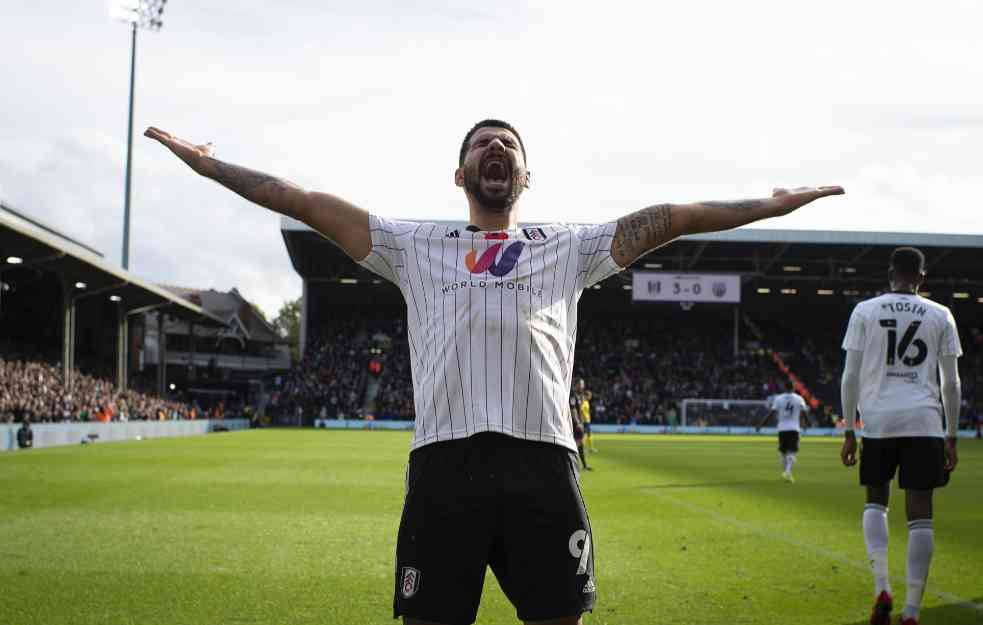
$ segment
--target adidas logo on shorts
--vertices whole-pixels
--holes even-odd
[[[587,582],[583,588],[582,593],[587,594],[596,592],[596,587],[592,578],[588,578]]]

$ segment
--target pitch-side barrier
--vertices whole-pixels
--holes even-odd
[[[777,427],[763,428],[759,431],[752,427],[742,426],[710,426],[704,427],[688,426],[634,425],[598,424],[590,424],[593,433],[666,434],[721,435],[777,435]],[[315,428],[363,430],[414,430],[414,422],[402,420],[355,420],[319,419],[315,421]],[[802,436],[835,437],[842,436],[842,430],[831,428],[810,428],[802,432]],[[975,430],[960,430],[959,438],[971,438],[975,436]],[[863,432],[858,429],[857,436],[862,436]]]
[[[225,419],[221,420],[150,421],[115,422],[105,423],[96,422],[46,423],[32,424],[33,446],[37,448],[70,445],[77,445],[83,442],[90,443],[156,438],[200,435],[215,431],[248,429],[250,422],[246,419]],[[17,449],[17,432],[19,424],[0,424],[0,451],[7,451]]]

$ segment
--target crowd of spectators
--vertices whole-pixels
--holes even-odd
[[[690,398],[764,400],[784,390],[785,377],[773,362],[770,349],[777,349],[793,371],[814,394],[820,405],[810,418],[813,424],[833,428],[839,416],[839,385],[843,356],[833,329],[826,335],[818,330],[805,337],[772,324],[761,323],[764,341],[748,335],[734,355],[732,327],[716,318],[695,312],[654,316],[629,314],[600,323],[583,319],[578,331],[574,378],[584,378],[593,393],[593,419],[599,423],[677,425],[682,421],[681,400]],[[274,396],[274,404],[281,412],[313,415],[322,418],[414,419],[414,408],[408,345],[402,318],[334,321],[310,341],[302,361],[291,370]],[[964,426],[969,427],[983,410],[983,333],[978,330],[964,330],[963,343],[967,355],[962,359],[964,407]],[[690,406],[687,420],[694,425],[712,425],[760,419],[762,408],[723,404]],[[371,403],[366,401],[372,380],[366,363],[377,356],[385,364]],[[378,337],[386,337],[382,356],[372,355],[371,348],[381,344]]]
[[[593,419],[600,423],[678,425],[682,418],[680,402],[686,398],[763,400],[783,390],[784,377],[772,361],[769,349],[776,348],[821,403],[813,421],[828,427],[836,421],[842,354],[836,341],[817,332],[805,338],[766,323],[759,326],[767,341],[745,340],[735,356],[731,327],[695,313],[678,313],[676,317],[629,314],[603,322],[580,322],[573,377],[585,379],[593,394]],[[275,383],[268,408],[274,414],[313,418],[355,418],[414,419],[414,408],[409,351],[403,318],[333,320],[309,341],[302,360]],[[34,422],[191,419],[207,416],[197,404],[168,400],[135,390],[118,391],[112,381],[75,371],[70,389],[63,384],[61,367],[42,354],[19,354],[0,344],[0,423],[27,420]],[[978,328],[962,328],[963,427],[973,427],[983,413],[983,332]],[[691,425],[721,424],[736,411],[723,403],[688,412]],[[372,375],[367,364],[374,359],[382,365],[380,375]]]
[[[660,316],[658,322],[648,315],[627,315],[621,318],[608,318],[604,323],[582,322],[578,331],[574,378],[583,378],[593,391],[595,422],[677,425],[681,420],[680,402],[685,399],[728,399],[763,400],[781,391],[781,376],[764,350],[746,346],[734,355],[732,328],[724,326],[714,317],[704,318],[697,313],[681,313],[675,316]],[[716,412],[708,408],[699,410],[700,425],[715,425],[730,409],[721,404]]]
[[[270,409],[275,414],[334,419],[339,418],[362,418],[366,416],[364,408],[366,395],[373,381],[378,383],[372,392],[375,396],[373,417],[412,419],[414,412],[408,347],[403,320],[390,318],[377,320],[353,319],[335,321],[310,338],[302,358],[278,383],[271,396]],[[370,359],[377,359],[382,365],[381,375],[373,379],[368,367]]]
[[[963,426],[967,428],[976,427],[978,431],[983,423],[983,330],[979,327],[964,328],[960,336],[965,355],[960,360],[960,374],[962,385],[963,405],[962,418]]]
[[[652,323],[650,316],[636,315],[603,323],[583,322],[579,328],[574,377],[583,377],[594,393],[593,409],[596,422],[674,425],[681,419],[679,402],[684,398],[763,399],[780,391],[781,376],[767,354],[761,349],[747,349],[734,356],[731,328],[721,328],[715,320],[697,319],[701,331],[681,333],[669,330],[673,323],[694,322],[688,317]],[[414,407],[409,352],[403,319],[353,319],[333,321],[309,340],[302,359],[286,374],[272,395],[270,406],[274,414],[311,418],[355,418],[414,419]],[[375,388],[368,364],[374,357],[384,364]]]
[[[74,371],[72,385],[64,385],[62,368],[58,365],[38,360],[0,355],[0,423],[27,422],[103,421],[195,419],[200,413],[196,405],[166,400],[133,390],[119,391],[112,382]]]

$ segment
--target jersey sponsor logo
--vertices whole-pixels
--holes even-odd
[[[497,277],[505,276],[514,269],[525,246],[523,242],[514,242],[506,248],[501,257],[497,259],[498,254],[503,244],[497,243],[489,247],[478,259],[476,250],[470,250],[465,258],[465,264],[469,271],[474,274],[488,272]]]
[[[487,240],[507,240],[509,235],[505,232],[493,232],[491,233],[487,233],[483,236]]]
[[[919,376],[917,371],[903,372],[890,371],[885,375],[889,378],[897,378],[907,380],[913,382],[917,381]]]
[[[413,597],[418,591],[420,587],[421,575],[420,571],[412,567],[403,567],[401,576],[400,591],[402,596],[406,599]]]
[[[460,231],[457,229],[454,230],[445,234],[446,239],[447,238],[460,238]]]
[[[528,239],[534,241],[545,241],[547,237],[545,232],[542,228],[535,227],[537,228],[526,228],[522,229],[523,235]]]
[[[543,289],[534,287],[524,283],[510,280],[497,280],[493,281],[479,280],[469,280],[443,285],[441,288],[442,293],[446,295],[450,294],[459,289],[471,288],[488,289],[529,293],[537,297],[543,298]]]
[[[572,534],[568,542],[568,547],[572,557],[579,558],[577,573],[578,575],[587,573],[590,554],[590,535],[584,530],[575,530]]]

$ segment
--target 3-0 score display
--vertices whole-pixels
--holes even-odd
[[[633,275],[633,300],[638,301],[704,302],[737,303],[741,302],[741,276],[730,274],[700,274],[661,272],[646,272],[636,271]]]

